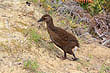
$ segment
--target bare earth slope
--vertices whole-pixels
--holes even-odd
[[[52,49],[48,50],[49,48],[44,46],[47,44],[46,42],[40,43],[41,42],[37,43],[30,42],[26,36],[24,34],[26,31],[29,32],[28,29],[32,28],[37,30],[36,31],[42,36],[40,37],[45,38],[49,40],[48,34],[45,30],[44,28],[38,29],[39,22],[38,24],[37,21],[43,14],[43,10],[42,10],[37,6],[36,6],[33,4],[30,6],[25,5],[25,1],[13,0],[0,0],[0,73],[37,73],[39,72],[34,72],[29,69],[25,69],[24,66],[24,62],[28,60],[31,60],[37,62],[39,66],[36,70],[42,73],[110,73],[110,48],[106,48],[100,45],[96,42],[94,42],[90,44],[84,42],[84,40],[81,41],[83,42],[80,42],[81,45],[76,54],[79,58],[79,60],[77,61],[72,61],[68,59],[64,60],[62,60],[56,56],[58,55],[62,56],[63,54],[63,52],[57,48],[53,47],[56,49],[50,48]],[[68,56],[70,59],[73,57],[68,55]],[[39,43],[41,47],[40,48],[38,47]],[[57,23],[56,21],[55,23]],[[31,26],[32,25],[34,26]]]

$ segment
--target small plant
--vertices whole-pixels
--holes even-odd
[[[37,43],[40,39],[41,37],[35,30],[31,30],[30,35],[30,40],[32,40]]]
[[[35,70],[40,66],[37,64],[38,63],[30,60],[24,62],[24,67],[25,69],[29,69],[33,71],[37,71]]]
[[[100,73],[109,73],[110,71],[110,66],[105,66],[105,64],[102,64],[101,68],[99,72]]]
[[[92,3],[80,3],[80,5],[92,15],[95,15],[102,12],[103,10],[103,6],[105,2],[104,0],[94,0],[94,2]]]

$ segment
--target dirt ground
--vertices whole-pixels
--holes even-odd
[[[54,46],[50,46],[50,48],[46,45],[50,45],[44,41],[43,41],[36,43],[31,42],[28,40],[28,36],[25,36],[25,32],[29,32],[28,28],[29,29],[32,28],[36,30],[41,36],[44,39],[49,40],[49,37],[47,32],[45,28],[43,27],[42,26],[39,30],[39,23],[37,23],[37,20],[44,14],[43,9],[42,9],[37,5],[31,4],[31,6],[27,6],[25,3],[25,1],[13,0],[0,0],[0,73],[110,73],[110,48],[105,48],[107,47],[102,46],[95,41],[90,43],[87,43],[84,39],[80,38],[78,38],[80,41],[80,48],[75,52],[76,56],[80,59],[77,61],[73,61],[71,60],[72,56],[68,55],[68,59],[64,60],[62,60],[56,56],[59,56],[57,55],[63,56],[63,52],[61,50]],[[40,66],[37,69],[36,67],[36,71],[33,71],[29,68],[25,68],[24,63],[29,60],[34,61]],[[56,21],[54,17],[54,22],[57,23],[57,19]],[[56,18],[58,19],[58,15]],[[89,39],[91,38],[93,37],[89,37]]]

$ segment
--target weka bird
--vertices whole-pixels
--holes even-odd
[[[75,36],[74,36],[66,31],[58,27],[54,26],[52,17],[50,15],[46,14],[42,16],[40,20],[38,20],[38,22],[45,21],[47,25],[47,29],[51,39],[53,43],[64,51],[64,55],[63,59],[66,59],[66,53],[70,54],[74,56],[73,60],[77,60],[78,58],[77,59],[74,53],[73,53],[72,49],[76,47],[75,46],[79,47],[79,45],[78,41]]]

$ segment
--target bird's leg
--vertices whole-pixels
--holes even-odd
[[[62,60],[65,60],[67,56],[66,57],[66,52],[64,50],[64,57],[63,55]]]
[[[66,60],[67,55],[66,57],[66,52],[64,50],[64,57]]]
[[[73,57],[73,61],[78,60],[78,59],[73,52],[74,59]]]

